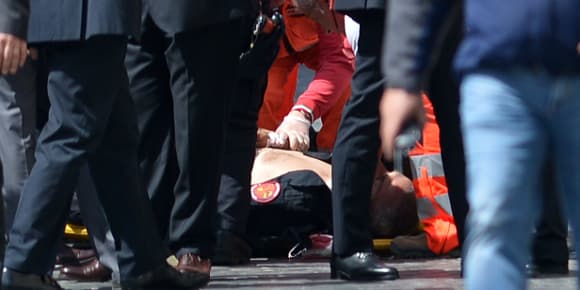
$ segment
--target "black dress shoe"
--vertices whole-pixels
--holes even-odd
[[[372,253],[366,252],[360,252],[346,257],[339,257],[333,256],[331,262],[331,278],[334,279],[354,280],[363,281],[386,280],[394,280],[400,277],[396,268],[387,266],[380,262],[379,258]]]
[[[209,275],[205,273],[195,272],[185,272],[181,273],[167,264],[163,264],[155,269],[139,276],[133,279],[121,281],[121,288],[125,290],[146,289],[197,289],[206,286],[209,281]]]
[[[545,276],[564,276],[569,274],[569,270],[568,263],[548,263],[536,264],[530,263],[526,265],[526,271],[528,276],[533,278]]]
[[[216,245],[214,249],[214,255],[211,260],[213,265],[224,266],[229,266],[249,264],[252,253],[251,254],[251,249],[247,242],[237,235],[229,231],[219,230],[217,233]]]
[[[6,290],[63,290],[56,281],[47,275],[30,274],[17,272],[3,267],[2,280],[2,284],[1,289]]]

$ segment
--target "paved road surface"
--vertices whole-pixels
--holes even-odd
[[[394,281],[389,281],[373,283],[351,283],[329,279],[329,268],[327,262],[299,262],[256,260],[250,265],[241,267],[214,267],[212,274],[212,281],[206,289],[257,289],[280,290],[318,289],[325,290],[384,289],[395,290],[458,290],[463,289],[463,284],[459,276],[459,259],[436,259],[434,260],[400,260],[391,262],[400,270],[401,279]],[[575,276],[577,267],[576,261],[570,261],[572,273],[565,277],[558,277],[535,279],[531,280],[531,290],[576,290]],[[102,283],[98,284],[64,282],[60,283],[67,289],[112,289],[109,283]]]

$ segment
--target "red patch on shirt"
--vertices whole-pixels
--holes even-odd
[[[275,200],[279,196],[281,187],[277,181],[270,181],[259,184],[253,185],[251,189],[251,195],[252,199],[258,203],[265,204],[269,203]]]

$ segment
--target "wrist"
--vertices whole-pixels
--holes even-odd
[[[310,121],[300,113],[292,111],[288,115],[284,117],[284,121],[294,121],[305,125],[309,127],[310,125],[311,127],[312,122]]]
[[[297,105],[293,106],[290,113],[297,112],[295,113],[300,113],[302,116],[303,117],[311,123],[314,121],[314,115],[312,109],[309,108],[303,105]]]

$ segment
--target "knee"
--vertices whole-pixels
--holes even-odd
[[[22,189],[22,184],[5,184],[2,188],[3,199],[5,208],[9,211],[15,210],[17,209],[20,198]]]

